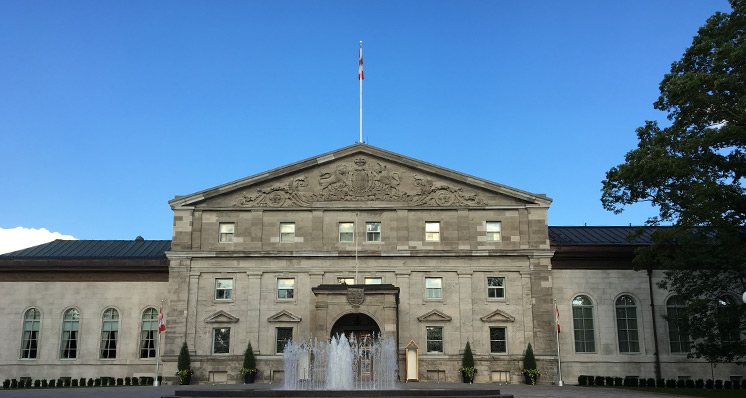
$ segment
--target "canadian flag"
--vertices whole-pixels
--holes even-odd
[[[166,327],[163,315],[163,307],[161,303],[158,321],[158,332],[159,334],[167,329],[166,328]]]
[[[360,43],[359,58],[359,72],[358,76],[359,80],[363,80],[364,79],[363,68],[362,46],[362,42]]]
[[[560,333],[559,313],[559,312],[557,304],[555,304],[556,314],[557,332]]]

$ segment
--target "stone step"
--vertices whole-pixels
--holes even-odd
[[[408,389],[386,390],[317,390],[303,391],[264,389],[206,390],[198,390],[176,390],[173,396],[165,396],[161,398],[180,398],[187,397],[210,398],[244,397],[263,398],[321,398],[325,397],[334,398],[344,398],[348,397],[361,398],[400,397],[465,398],[471,397],[480,398],[513,398],[513,395],[501,395],[499,390],[479,389]]]

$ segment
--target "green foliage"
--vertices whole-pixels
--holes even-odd
[[[649,225],[672,223],[671,228],[659,228],[652,233],[650,246],[638,250],[635,262],[641,268],[656,266],[665,270],[665,278],[658,285],[687,300],[686,307],[681,314],[693,346],[690,356],[705,359],[712,363],[746,360],[746,340],[732,338],[746,328],[746,306],[734,305],[727,313],[717,306],[723,296],[738,297],[746,290],[746,203],[746,53],[746,0],[729,0],[734,11],[712,15],[693,39],[692,44],[664,77],[660,85],[660,96],[653,107],[667,113],[672,125],[662,128],[654,120],[637,129],[638,147],[626,154],[625,163],[609,169],[603,182],[602,203],[606,209],[618,213],[632,203],[649,202],[658,208],[659,215],[648,220]]]
[[[244,353],[243,364],[242,368],[240,371],[241,376],[248,374],[254,374],[258,373],[258,369],[256,367],[256,360],[254,355],[252,346],[250,340]]]
[[[475,367],[475,364],[472,351],[470,345],[471,344],[467,341],[464,351],[462,359],[462,367],[465,368],[471,368]]]
[[[537,366],[535,358],[531,344],[529,343],[526,350],[523,361],[523,369],[537,369]]]
[[[180,352],[178,356],[177,368],[179,371],[186,370],[191,370],[191,360],[186,340],[181,347]]]

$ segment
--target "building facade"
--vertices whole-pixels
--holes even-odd
[[[579,375],[709,378],[710,364],[687,359],[688,339],[660,315],[675,313],[679,300],[654,286],[661,273],[631,270],[634,247],[646,241],[626,242],[627,228],[548,227],[549,198],[473,177],[363,144],[358,144],[170,201],[174,214],[174,231],[168,248],[144,260],[153,262],[149,279],[127,280],[122,274],[135,269],[127,258],[109,259],[118,265],[99,269],[84,266],[100,257],[48,259],[48,276],[36,265],[44,257],[24,257],[21,252],[0,256],[0,287],[13,298],[0,311],[4,336],[15,336],[0,342],[0,377],[75,377],[91,377],[105,369],[113,377],[152,374],[156,362],[150,356],[152,310],[163,300],[167,326],[162,345],[166,381],[173,380],[179,347],[187,341],[198,382],[237,382],[243,352],[250,341],[258,358],[260,380],[277,382],[283,378],[282,350],[287,340],[326,339],[341,332],[351,336],[380,335],[394,338],[399,349],[400,379],[406,379],[405,346],[419,346],[417,380],[456,381],[465,344],[470,343],[479,371],[475,382],[519,382],[524,351],[531,343],[545,384],[558,382],[558,352],[555,315],[559,310],[561,330],[559,342],[564,380],[573,384]],[[742,377],[741,366],[720,365],[716,378]],[[76,358],[70,358],[70,338],[76,334]],[[113,310],[117,313],[116,337],[112,334]],[[30,336],[37,336],[33,351]]]

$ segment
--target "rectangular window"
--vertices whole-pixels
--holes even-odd
[[[280,223],[280,242],[286,243],[290,243],[295,242],[295,223]]]
[[[486,235],[487,241],[501,241],[501,222],[486,222]]]
[[[292,340],[293,330],[292,328],[288,328],[278,327],[276,330],[276,353],[280,354],[284,352],[285,346]]]
[[[366,242],[381,242],[381,222],[367,222],[366,225]]]
[[[437,298],[442,298],[442,278],[425,278],[426,298],[430,299]]]
[[[215,288],[215,300],[232,300],[233,279],[216,279]]]
[[[294,278],[282,278],[277,280],[277,299],[294,299]]]
[[[229,354],[230,338],[230,328],[214,328],[213,331],[213,354]]]
[[[426,241],[440,241],[440,222],[425,222]]]
[[[506,327],[490,327],[490,353],[507,353],[506,334]]]
[[[427,327],[426,330],[427,337],[426,340],[426,347],[427,353],[443,353],[443,327]]]
[[[339,242],[354,242],[354,223],[350,222],[339,222]]]
[[[488,289],[488,298],[505,298],[504,277],[487,277]]]
[[[230,243],[234,242],[234,238],[235,224],[233,223],[219,223],[219,243]]]
[[[382,278],[380,277],[367,277],[364,279],[364,283],[367,285],[371,285],[382,284]]]
[[[338,277],[337,280],[337,282],[338,284],[353,285],[355,284],[355,279],[353,278],[342,277]]]

